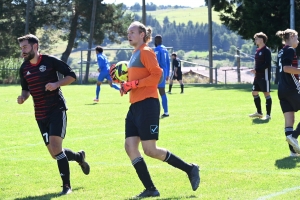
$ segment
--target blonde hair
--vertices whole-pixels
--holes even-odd
[[[140,22],[136,21],[135,21],[133,22],[132,22],[130,26],[137,26],[139,30],[139,34],[140,33],[144,32],[145,34],[144,38],[143,39],[144,42],[147,43],[151,42],[152,38],[152,28],[149,26],[146,27],[145,25]]]
[[[278,31],[277,30],[276,35],[281,38],[283,42],[284,42],[290,39],[290,36],[298,35],[298,32],[292,29],[287,29],[283,31]]]

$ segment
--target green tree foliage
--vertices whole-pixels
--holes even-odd
[[[240,35],[245,39],[253,39],[254,34],[258,32],[264,32],[269,37],[267,44],[270,48],[276,49],[282,46],[280,38],[275,35],[278,30],[284,30],[290,27],[290,1],[286,1],[276,0],[272,1],[250,0],[212,0],[212,5],[215,11],[220,12],[220,19],[224,25],[228,27],[231,30],[236,32]],[[295,0],[295,9],[296,17],[300,10],[300,0]],[[300,19],[296,18],[295,27],[299,27],[300,23]]]

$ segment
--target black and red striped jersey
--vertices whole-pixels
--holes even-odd
[[[255,79],[259,79],[270,80],[271,76],[271,53],[270,49],[266,46],[257,49],[255,55],[255,71],[256,71],[255,75]]]
[[[292,74],[284,72],[283,69],[284,66],[291,66],[295,68],[298,68],[298,62],[295,49],[293,47],[286,45],[278,52],[279,72],[279,77],[278,92],[281,94],[287,94],[296,93],[294,92],[300,93],[299,75],[297,74]]]
[[[44,119],[53,111],[58,109],[63,110],[67,110],[67,106],[60,87],[53,91],[45,91],[45,85],[48,83],[53,83],[59,81],[58,72],[66,76],[70,76],[76,79],[76,75],[72,70],[66,63],[55,57],[47,55],[40,55],[37,64],[32,64],[28,61],[24,61],[20,68],[20,77],[22,90],[29,91],[32,96],[34,104],[35,114],[36,120],[40,120]]]

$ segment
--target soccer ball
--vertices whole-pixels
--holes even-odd
[[[118,62],[115,66],[116,67],[115,76],[116,79],[122,82],[125,81],[129,80],[128,79],[128,62],[126,61],[122,61]]]

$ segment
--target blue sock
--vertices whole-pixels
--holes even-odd
[[[96,99],[99,99],[100,90],[101,90],[100,86],[98,85],[97,84],[96,91]]]
[[[114,84],[112,84],[112,87],[117,90],[118,90],[119,92],[120,88],[118,85]]]
[[[168,113],[168,103],[166,94],[165,94],[161,96],[162,102],[162,106],[164,110],[164,113]]]

